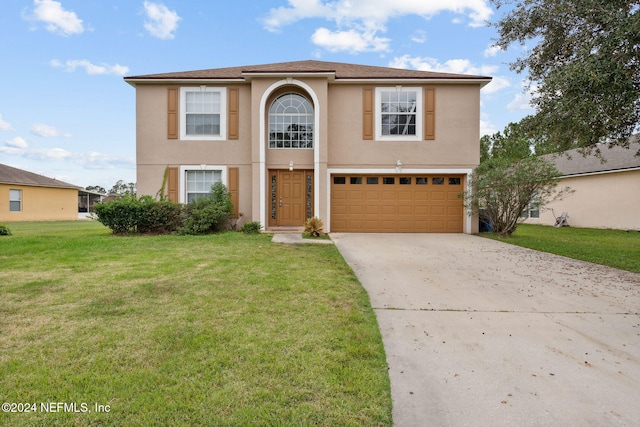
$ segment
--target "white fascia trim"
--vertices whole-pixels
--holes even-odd
[[[337,174],[374,174],[397,175],[410,175],[423,174],[427,175],[442,174],[462,174],[467,176],[466,181],[469,186],[471,179],[471,175],[474,169],[466,168],[453,168],[449,169],[435,168],[403,168],[399,171],[395,168],[368,168],[364,169],[356,168],[328,168],[326,178],[327,192],[326,207],[327,217],[324,222],[327,233],[331,231],[331,176]],[[471,212],[468,208],[465,213],[466,219],[464,229],[466,234],[470,234],[472,229],[472,217]]]
[[[123,80],[134,88],[139,84],[141,85],[146,84],[157,84],[180,85],[191,85],[214,84],[225,84],[232,83],[236,84],[247,83],[245,79],[236,79],[232,78],[228,79],[162,79],[125,79]]]
[[[179,203],[186,203],[186,184],[185,179],[186,171],[195,170],[221,170],[221,181],[225,186],[229,185],[227,183],[228,167],[223,165],[213,165],[201,164],[199,165],[180,165],[180,174],[178,178],[179,192]]]
[[[314,90],[305,82],[289,77],[274,83],[267,88],[262,95],[259,110],[259,167],[260,173],[259,182],[259,186],[260,201],[259,199],[260,221],[265,229],[268,222],[266,204],[267,195],[266,156],[266,103],[270,95],[278,88],[285,85],[295,85],[304,89],[312,98],[314,109],[314,133],[313,137],[314,153],[314,216],[319,217],[320,195],[320,152],[319,148],[320,134],[320,105],[319,100]]]
[[[384,85],[393,85],[398,84],[402,85],[406,84],[421,85],[421,86],[435,84],[480,84],[482,88],[491,82],[493,78],[487,77],[489,78],[477,79],[447,79],[443,78],[431,79],[376,79],[352,78],[354,79],[344,78],[337,79],[331,83],[338,84],[355,84]]]

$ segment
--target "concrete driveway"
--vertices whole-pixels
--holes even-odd
[[[640,425],[640,275],[521,248],[475,236],[456,234],[360,234],[332,233],[331,237],[368,292],[380,326],[390,371],[394,425],[399,426],[579,426]]]

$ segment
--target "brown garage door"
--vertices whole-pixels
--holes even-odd
[[[332,175],[331,180],[331,230],[338,232],[445,232],[458,233],[463,231],[464,208],[462,200],[459,196],[463,189],[464,176],[456,175]]]

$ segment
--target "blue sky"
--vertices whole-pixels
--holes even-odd
[[[485,0],[270,0],[223,2],[204,1],[200,2],[135,0],[11,0],[0,5],[0,162],[80,186],[99,185],[109,190],[116,181],[135,182],[135,89],[122,81],[125,76],[313,59],[361,64],[492,76],[495,80],[482,90],[481,134],[493,133],[531,113],[521,76],[510,71],[508,63],[523,51],[521,46],[515,46],[506,52],[491,48],[497,32],[484,23],[499,17],[498,12]]]

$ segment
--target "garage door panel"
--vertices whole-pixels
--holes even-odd
[[[404,175],[390,176],[360,176],[346,176],[343,184],[332,184],[331,193],[331,227],[333,231],[378,232],[462,232],[464,213],[462,202],[458,195],[463,187],[457,183],[462,181],[462,177],[420,175],[420,177]],[[442,185],[432,185],[433,178]]]

